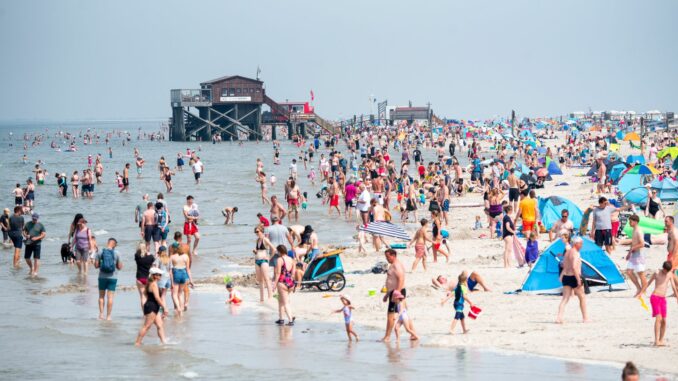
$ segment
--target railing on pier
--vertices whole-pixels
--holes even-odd
[[[186,106],[187,107],[194,107],[211,106],[211,89],[171,89],[171,102],[174,107]]]

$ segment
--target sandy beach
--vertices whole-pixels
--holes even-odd
[[[408,313],[424,345],[447,347],[462,346],[526,352],[543,355],[574,359],[615,362],[621,365],[626,361],[632,360],[644,368],[678,374],[675,346],[678,341],[678,331],[673,324],[678,308],[673,298],[668,298],[668,319],[667,340],[670,347],[662,348],[653,347],[653,320],[649,312],[643,309],[639,301],[633,298],[633,285],[628,281],[629,290],[612,292],[592,292],[587,298],[591,323],[583,323],[576,298],[568,304],[563,325],[554,324],[560,296],[516,294],[503,294],[519,289],[528,272],[528,267],[503,269],[502,264],[503,242],[496,239],[478,238],[480,234],[487,234],[487,228],[477,232],[471,229],[476,215],[482,215],[482,207],[452,207],[450,226],[452,255],[449,262],[429,263],[426,272],[419,266],[414,274],[410,272],[415,249],[398,250],[398,256],[407,270],[406,278]],[[383,293],[368,297],[368,289],[381,289],[385,279],[384,274],[353,274],[369,270],[378,262],[384,261],[383,253],[376,253],[370,246],[368,255],[359,255],[356,248],[348,248],[342,256],[348,286],[341,292],[350,295],[356,309],[354,313],[358,328],[368,326],[382,330],[385,326],[386,304],[382,302]],[[439,304],[446,294],[431,287],[431,279],[439,274],[455,278],[463,270],[480,272],[492,292],[473,292],[469,297],[484,310],[477,320],[466,319],[471,332],[463,336],[458,329],[455,335],[449,334],[449,327],[455,312],[450,300],[444,307]],[[588,178],[583,176],[589,168],[563,168],[564,175],[555,177],[537,192],[540,197],[558,195],[575,202],[582,210],[595,203]],[[341,316],[328,314],[341,306],[337,293],[320,293],[314,289],[295,293],[292,300],[295,316],[302,319],[341,323]],[[662,245],[646,249],[648,275],[660,267],[666,256],[666,246]],[[618,246],[611,259],[623,270],[628,246]],[[477,193],[454,199],[452,204],[482,203],[482,195]],[[254,289],[244,288],[249,304],[255,306],[258,295]],[[549,245],[548,234],[541,234],[539,244],[540,252]],[[377,340],[382,337],[368,333],[363,340]],[[409,336],[402,328],[400,340],[408,340]],[[264,307],[278,308],[274,300]],[[417,226],[409,222],[408,229],[413,231]],[[560,182],[568,182],[568,186],[554,186]]]

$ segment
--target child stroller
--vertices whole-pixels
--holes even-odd
[[[339,255],[345,250],[337,249],[320,255],[311,262],[307,267],[302,278],[301,285],[302,289],[314,287],[321,291],[328,291],[339,292],[344,289],[346,282],[342,263]]]

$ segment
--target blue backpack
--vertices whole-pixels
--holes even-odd
[[[110,249],[106,248],[102,250],[101,256],[100,271],[104,273],[114,273],[116,268],[115,252]]]

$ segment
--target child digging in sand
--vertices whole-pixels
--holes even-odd
[[[443,305],[454,295],[454,303],[455,313],[453,321],[450,328],[450,333],[453,334],[457,321],[460,320],[462,329],[464,334],[468,333],[469,331],[466,327],[465,322],[464,307],[464,303],[468,302],[469,306],[473,308],[473,303],[465,295],[465,285],[467,280],[467,276],[466,272],[462,272],[458,278],[458,283],[453,293],[448,293],[447,297],[440,303]]]
[[[346,295],[341,295],[340,299],[343,305],[341,309],[334,311],[334,313],[343,313],[344,320],[346,332],[349,341],[352,341],[352,337],[355,337],[356,341],[359,341],[359,337],[353,328],[352,312],[354,308],[351,304],[350,298]]]

